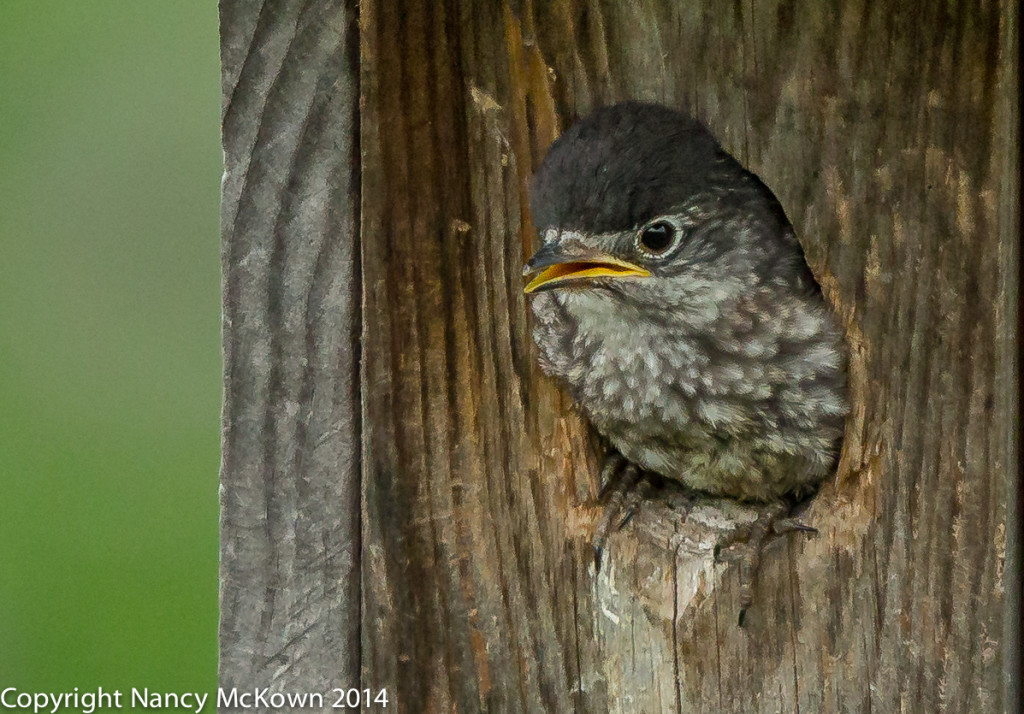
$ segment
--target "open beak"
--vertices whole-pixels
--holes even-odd
[[[542,248],[530,259],[524,270],[524,276],[535,275],[523,290],[526,294],[560,287],[570,283],[602,277],[618,278],[633,277],[650,277],[650,272],[642,267],[599,251],[569,252],[553,244]]]

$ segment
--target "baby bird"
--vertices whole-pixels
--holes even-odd
[[[688,489],[761,505],[758,521],[742,535],[748,547],[741,573],[741,617],[750,603],[760,550],[770,533],[812,529],[782,516],[793,499],[813,492],[834,467],[846,416],[844,352],[841,337],[781,205],[766,185],[723,150],[706,128],[692,117],[663,106],[630,101],[598,109],[554,141],[533,181],[532,212],[542,244],[525,268],[535,321],[533,334],[543,371],[561,381],[600,434],[614,447],[603,470],[609,501],[594,538],[597,558],[614,523],[621,527],[650,491],[651,474],[679,482]]]

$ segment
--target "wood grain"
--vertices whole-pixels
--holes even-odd
[[[738,3],[732,6],[657,2],[435,3],[424,6],[381,0],[362,7],[364,353],[364,671],[396,684],[407,711],[998,711],[1005,700],[1002,660],[1007,474],[1012,448],[1004,427],[1014,407],[998,381],[1007,377],[1007,309],[1015,301],[1012,212],[1000,208],[1002,182],[1016,180],[997,159],[1013,145],[1005,119],[1016,16],[1013,4]],[[596,576],[586,547],[594,485],[593,444],[565,397],[536,373],[518,272],[533,243],[525,191],[529,176],[558,129],[596,105],[628,96],[687,106],[777,192],[803,238],[812,265],[849,333],[854,406],[840,472],[810,509],[820,537],[779,543],[768,560],[749,628],[736,628],[736,575],[709,558],[713,529],[653,506],[613,542],[609,567]]]
[[[220,4],[224,90],[223,135],[225,158],[222,217],[223,236],[225,389],[221,491],[220,686],[229,689],[319,693],[359,682],[359,483],[358,330],[357,165],[354,12],[338,2],[247,2],[224,0]]]
[[[340,2],[250,4],[222,1],[227,172],[224,187],[226,392],[222,523],[222,685],[272,679],[278,687],[386,686],[394,709],[407,712],[997,712],[1017,709],[1019,571],[1016,341],[1019,261],[1018,4],[1009,2],[932,3],[794,0],[737,3],[591,0],[363,1],[356,12]],[[535,246],[527,190],[531,174],[557,133],[593,107],[627,97],[659,101],[693,112],[780,197],[805,246],[808,259],[848,334],[852,409],[839,470],[811,505],[807,518],[821,534],[779,541],[769,548],[748,626],[739,629],[737,573],[710,555],[720,530],[750,514],[729,501],[708,502],[689,515],[652,502],[613,540],[600,574],[590,554],[599,445],[565,395],[538,371],[522,289],[521,266]]]

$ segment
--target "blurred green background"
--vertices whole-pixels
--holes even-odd
[[[216,685],[217,495],[220,390],[219,265],[220,98],[215,0],[0,0],[0,688],[13,685],[24,691],[144,686],[171,691],[213,691]]]

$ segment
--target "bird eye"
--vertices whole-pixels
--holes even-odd
[[[641,231],[639,238],[639,243],[643,250],[651,254],[656,255],[662,254],[673,244],[676,233],[675,227],[671,224],[665,221],[659,221],[648,226]]]

